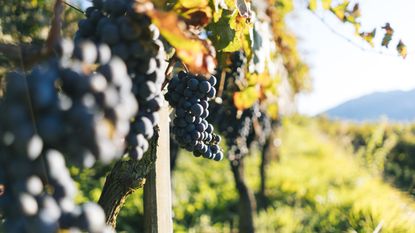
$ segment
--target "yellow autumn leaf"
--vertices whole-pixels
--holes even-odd
[[[279,108],[277,104],[271,104],[267,106],[266,111],[266,115],[270,117],[270,118],[274,120],[278,119],[279,115]]]
[[[330,7],[332,2],[332,0],[322,0],[322,5],[323,9],[327,10],[331,8]]]
[[[208,0],[179,0],[175,6],[180,5],[184,7],[189,9],[194,8],[202,8],[208,6],[209,2]]]
[[[405,59],[407,55],[407,48],[405,44],[400,40],[397,46],[397,50],[400,56]]]
[[[317,8],[317,0],[310,0],[309,3],[308,7],[311,11],[315,11]]]
[[[252,107],[258,100],[259,96],[259,93],[256,87],[249,87],[239,92],[235,92],[233,96],[234,104],[237,109],[242,110]]]
[[[196,36],[187,31],[185,23],[181,20],[175,12],[167,12],[155,10],[152,10],[147,12],[152,21],[159,29],[162,35],[176,50],[176,54],[192,73],[208,75],[213,73],[216,65],[215,53],[208,41],[200,39]]]

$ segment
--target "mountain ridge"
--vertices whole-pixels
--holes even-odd
[[[415,121],[415,89],[404,91],[398,90],[383,92],[375,92],[353,99],[347,101],[323,112],[318,115],[325,115],[330,118],[354,121],[375,121],[379,120],[383,117],[385,117],[392,121],[403,122],[411,122]]]

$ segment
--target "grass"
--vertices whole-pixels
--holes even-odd
[[[280,161],[275,161],[270,165],[268,174],[269,180],[267,191],[271,204],[267,209],[258,211],[255,221],[257,232],[358,232],[372,232],[376,229],[380,229],[382,233],[415,232],[415,203],[413,199],[393,188],[361,167],[354,156],[342,148],[335,142],[323,135],[313,123],[296,122],[285,120],[281,135],[282,143]],[[234,189],[234,185],[228,162],[215,163],[208,161],[193,158],[187,154],[182,154],[179,159],[177,169],[174,174],[174,190],[175,232],[234,232],[237,225],[237,194]],[[258,158],[255,154],[247,158],[247,177],[249,185],[255,192],[259,186]]]

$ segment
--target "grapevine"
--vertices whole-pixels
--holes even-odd
[[[292,8],[292,1],[271,0],[267,1],[194,1],[186,0],[164,1],[138,0],[91,0],[92,6],[85,9],[63,0],[56,0],[52,13],[46,0],[26,1],[12,0],[0,9],[4,16],[0,21],[0,216],[6,232],[90,232],[95,233],[114,232],[117,217],[128,195],[146,185],[145,199],[159,211],[159,204],[151,201],[160,197],[158,185],[162,185],[160,171],[167,171],[160,161],[168,163],[167,152],[170,148],[171,168],[175,167],[180,146],[195,156],[217,161],[228,159],[239,196],[239,232],[254,232],[255,197],[244,177],[244,163],[254,145],[261,150],[261,195],[265,200],[265,167],[269,159],[264,152],[272,143],[273,131],[285,109],[278,100],[287,99],[287,105],[293,105],[294,96],[308,87],[308,68],[300,58],[295,39],[285,25],[285,16]],[[100,166],[113,167],[107,175],[97,204],[92,202],[80,203],[76,201],[80,191],[71,176],[83,169],[93,170]],[[361,31],[359,4],[310,1],[308,8],[316,14],[320,6],[334,14],[341,21],[354,26],[357,35],[373,46],[376,29],[370,32]],[[382,47],[392,45],[396,37],[393,29],[388,22],[383,28]],[[406,57],[408,52],[404,43],[400,40],[396,47],[399,56]],[[165,218],[171,220],[170,209],[168,205]],[[144,212],[153,210],[144,205]],[[191,211],[198,214],[195,204]],[[164,204],[171,205],[168,199]],[[61,39],[69,35],[70,39]]]

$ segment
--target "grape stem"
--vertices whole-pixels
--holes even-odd
[[[225,82],[226,77],[226,73],[225,70],[222,70],[221,74],[219,75],[221,75],[220,82],[218,90],[217,97],[220,97],[221,98],[223,94]]]
[[[183,61],[180,61],[180,62],[182,66],[185,70],[188,74],[189,73],[189,69],[188,68]]]
[[[165,77],[166,77],[161,87],[161,90],[163,90],[170,80],[173,73],[174,67],[177,61],[179,61],[179,60],[175,54],[169,59],[169,63],[166,69],[165,73]]]
[[[4,195],[5,190],[5,186],[2,184],[0,184],[0,198],[3,194]]]
[[[48,51],[53,51],[53,49],[57,41],[61,40],[61,34],[62,16],[64,11],[63,0],[56,0],[56,1],[54,5],[53,17],[52,19],[51,26],[46,42],[46,47]]]

